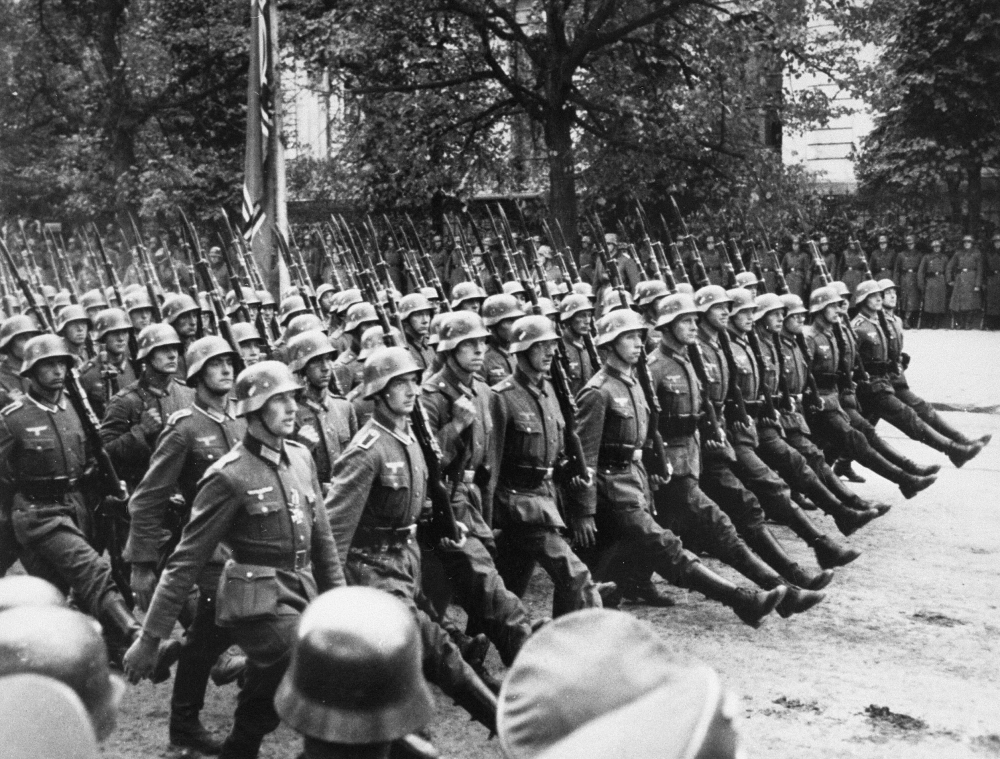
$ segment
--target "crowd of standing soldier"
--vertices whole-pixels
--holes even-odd
[[[0,482],[3,486],[0,555],[5,572],[19,560],[28,574],[47,580],[102,624],[109,649],[131,680],[165,679],[176,661],[169,721],[170,743],[228,757],[255,757],[289,699],[296,673],[286,673],[301,636],[300,619],[317,594],[346,584],[381,590],[401,600],[420,632],[423,674],[490,730],[495,730],[499,683],[484,661],[491,645],[508,668],[546,618],[532,618],[522,599],[539,565],[553,581],[552,617],[629,602],[668,606],[677,602],[652,576],[718,601],[754,628],[774,610],[786,619],[821,604],[835,571],[862,556],[841,540],[888,513],[891,505],[863,499],[833,472],[856,461],[897,484],[906,499],[933,485],[940,466],[916,464],[891,447],[874,428],[883,419],[962,466],[987,444],[950,427],[906,382],[903,330],[915,297],[908,289],[909,254],[853,249],[838,258],[820,236],[815,250],[756,251],[743,258],[735,241],[630,242],[613,233],[585,239],[577,254],[508,231],[495,237],[428,241],[426,249],[377,251],[378,266],[337,245],[317,283],[303,268],[278,300],[249,278],[225,294],[211,260],[195,293],[176,276],[148,280],[67,294],[6,264],[22,293],[4,299],[9,315],[0,326]],[[956,294],[991,286],[983,256],[966,250],[939,268],[962,315],[978,302]],[[232,727],[223,743],[199,719],[208,679],[241,683]],[[930,252],[915,265],[920,311],[928,315],[936,267]],[[771,524],[785,525],[815,554],[816,568],[794,562]],[[335,741],[344,734],[286,711],[280,715],[310,737]],[[96,473],[109,460],[128,497],[113,498]],[[749,582],[736,584],[701,560],[711,556]],[[90,435],[87,406],[101,418]],[[183,644],[173,639],[178,620],[184,629]]]

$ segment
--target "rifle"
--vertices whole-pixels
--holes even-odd
[[[484,283],[478,271],[472,268],[469,262],[468,245],[464,230],[460,222],[456,218],[454,227],[445,215],[444,220],[454,240],[456,236],[455,229],[457,228],[458,232],[457,235],[460,245],[455,248],[459,255],[461,265],[466,276],[469,281],[474,283],[485,292]]]
[[[344,240],[342,232],[339,228],[339,223],[336,218],[331,213],[331,221],[326,223],[326,227],[330,232],[337,249],[347,280],[346,284],[348,288],[361,289],[355,274],[352,268],[350,256],[344,252],[348,246]]]
[[[543,229],[552,244],[553,249],[558,253],[558,257],[563,268],[567,268],[571,276],[571,281],[575,283],[581,281],[581,276],[575,259],[567,244],[558,220],[553,220],[559,232],[561,244],[557,244],[556,239],[547,221],[543,219]]]
[[[45,225],[39,222],[40,227],[52,269],[57,289],[61,290],[65,288],[54,251],[54,240],[50,242],[48,231]],[[69,281],[76,283],[70,272]]]
[[[34,256],[34,253],[30,246],[28,237],[25,230],[25,225],[24,221],[19,219],[18,223],[21,233],[23,248],[23,259],[28,282],[33,286],[38,293],[42,293],[42,287],[44,283],[42,275]],[[32,283],[32,277],[34,277],[34,281]]]
[[[474,219],[469,211],[465,209],[464,213],[474,237],[477,245],[482,253],[482,260],[493,283],[495,288],[498,292],[502,292],[503,286],[503,281],[496,267],[496,264],[489,252]]]
[[[444,287],[430,258],[420,239],[419,235],[410,215],[407,212],[405,215],[413,233],[416,241],[420,259],[425,268],[425,274],[430,285],[436,290],[443,309],[451,311],[449,303],[445,297]]]
[[[162,321],[162,313],[160,308],[153,277],[151,267],[147,268],[146,260],[143,254],[144,248],[139,237],[136,236],[135,248],[139,262],[139,269],[150,304],[153,314],[153,321],[158,322]],[[131,247],[124,230],[119,224],[118,231],[127,250]]]
[[[651,451],[644,444],[643,451],[645,463],[650,474],[661,477],[665,481],[671,478],[671,469],[659,425],[659,421],[662,410],[649,373],[645,350],[641,350],[636,367],[636,375],[646,400],[649,410],[648,438],[651,443]],[[601,261],[608,274],[610,284],[618,294],[622,308],[629,309],[626,292],[620,271],[611,259],[600,220],[595,214],[591,227],[598,244],[596,248]]]
[[[82,228],[79,233],[87,258],[88,263],[98,280],[102,294],[104,294],[109,284],[105,279],[100,263],[93,248],[88,234],[86,228]]]

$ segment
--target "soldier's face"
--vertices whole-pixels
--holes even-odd
[[[414,333],[420,336],[427,336],[429,327],[432,316],[431,312],[426,310],[411,314],[408,320],[410,326]]]
[[[68,342],[75,346],[79,346],[83,345],[86,339],[89,328],[88,322],[82,321],[74,321],[67,324],[64,330],[64,336]]]
[[[878,241],[879,247],[883,250],[887,249],[888,243],[887,238],[885,237],[880,237]]]
[[[305,367],[304,374],[307,381],[313,388],[320,389],[328,386],[333,372],[333,362],[330,355],[316,357],[309,361]]]
[[[915,247],[915,238],[911,236],[908,236],[904,239],[908,249],[911,250]]]
[[[641,331],[637,330],[632,330],[619,335],[612,344],[615,354],[625,363],[631,366],[638,362],[644,346],[644,342]]]
[[[511,318],[509,319],[504,319],[493,326],[493,331],[499,341],[505,346],[510,344],[512,337],[512,326],[516,320],[516,318]]]
[[[104,341],[107,352],[111,355],[118,357],[124,354],[128,343],[128,330],[114,330],[106,334]]]
[[[898,302],[898,295],[895,288],[891,288],[884,291],[882,295],[883,303],[883,307],[889,309],[895,308]]]
[[[552,364],[556,351],[556,340],[536,343],[530,347],[526,352],[526,359],[530,367],[534,372],[544,374],[548,372]]]
[[[273,395],[261,409],[260,416],[261,421],[266,430],[276,437],[287,437],[293,434],[295,427],[298,406],[294,396],[294,391]]]
[[[32,369],[32,380],[43,392],[54,393],[63,389],[68,371],[67,361],[62,358],[49,358],[37,362]]]
[[[482,369],[486,348],[486,341],[483,337],[474,339],[462,340],[452,353],[454,360],[463,371],[474,373]]]
[[[750,310],[742,310],[730,316],[730,323],[735,329],[741,333],[747,333],[753,326],[753,312]]]
[[[418,386],[415,372],[392,379],[380,395],[391,413],[401,417],[408,416],[413,410],[418,394]]]
[[[205,387],[208,391],[218,396],[224,396],[232,389],[234,381],[234,368],[232,358],[228,356],[219,356],[209,359],[202,367],[202,380]]]
[[[872,311],[880,311],[883,307],[883,297],[881,293],[874,293],[867,297],[864,303],[865,308]]]
[[[963,246],[966,250],[971,249],[973,242],[974,241],[970,238],[963,238]]]
[[[688,314],[679,318],[672,322],[669,328],[672,335],[678,342],[684,345],[693,345],[697,340],[697,331],[698,327],[697,316],[692,314]]]
[[[468,311],[476,314],[480,314],[480,312],[482,301],[477,299],[472,299],[462,302],[461,305],[455,310],[460,311]]]
[[[572,332],[576,335],[581,337],[588,333],[590,328],[591,315],[590,312],[585,311],[575,314],[569,321],[569,325]]]
[[[805,322],[805,315],[801,313],[797,313],[786,317],[783,324],[784,330],[791,334],[796,335],[801,333]]]
[[[152,309],[140,308],[131,311],[129,315],[135,330],[138,333],[152,322]]]
[[[820,248],[824,250],[828,249],[829,245],[827,238],[826,239],[825,237],[820,239],[819,244]]]
[[[331,303],[334,299],[335,293],[327,291],[329,292],[325,292],[321,298],[319,303],[324,313],[329,313],[331,305]]]
[[[823,317],[827,322],[832,324],[840,322],[841,312],[839,303],[838,303],[826,305],[822,312]]]
[[[775,310],[765,315],[762,319],[764,327],[768,332],[775,333],[780,332],[784,318],[784,310]]]
[[[177,347],[173,346],[165,346],[165,347],[154,349],[149,355],[149,365],[155,371],[161,374],[171,374],[176,372],[178,368],[179,356],[179,351]]]
[[[705,320],[709,326],[719,331],[721,331],[727,328],[730,318],[729,304],[716,304],[707,311],[704,316]]]
[[[197,321],[195,312],[192,312],[183,314],[176,319],[174,323],[174,328],[180,337],[192,337],[196,334],[197,328]]]
[[[254,339],[240,344],[241,355],[244,362],[247,367],[254,365],[262,359],[262,353],[259,344]]]

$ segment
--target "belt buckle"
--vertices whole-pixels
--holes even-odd
[[[462,483],[468,485],[474,483],[475,474],[475,470],[464,470],[463,474],[463,478]]]
[[[631,462],[638,462],[642,460],[642,454],[643,452],[641,448],[637,448],[632,452]]]
[[[294,566],[297,571],[305,568],[308,563],[307,549],[303,548],[295,551],[295,562]]]

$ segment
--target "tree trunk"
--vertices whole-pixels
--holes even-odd
[[[550,184],[550,208],[554,219],[558,221],[565,235],[567,243],[578,259],[577,201],[575,182],[575,172],[574,149],[571,130],[572,122],[572,111],[566,107],[554,112],[545,123],[545,140],[548,153],[548,161]]]

